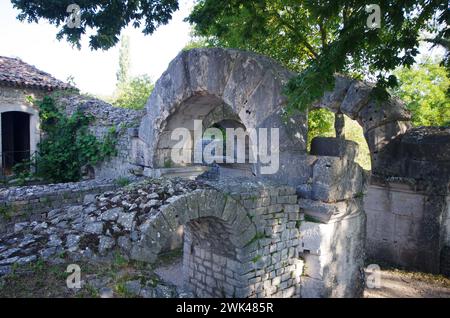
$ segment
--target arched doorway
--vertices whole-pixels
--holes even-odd
[[[10,176],[13,172],[13,167],[17,164],[30,159],[31,148],[30,133],[30,114],[18,111],[12,111],[8,112],[5,112],[1,114],[2,160],[3,173]]]
[[[240,288],[243,283],[236,278],[239,268],[240,263],[237,259],[236,250],[236,246],[231,243],[231,236],[234,234],[230,224],[219,218],[215,217],[202,217],[190,221],[185,225],[183,252],[183,270],[184,286],[191,290],[198,297],[232,297],[236,288]]]

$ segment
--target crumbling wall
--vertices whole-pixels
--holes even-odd
[[[307,124],[306,113],[295,113],[290,120],[283,120],[283,108],[286,104],[286,98],[283,94],[284,85],[295,74],[283,68],[274,60],[254,53],[229,49],[213,48],[215,49],[197,49],[181,52],[170,64],[168,68],[157,82],[147,104],[147,114],[143,117],[139,130],[139,137],[133,140],[133,151],[131,155],[135,164],[150,170],[170,166],[170,154],[176,141],[169,140],[173,129],[184,127],[192,132],[195,119],[233,119],[237,119],[246,129],[271,128],[279,128],[279,151],[280,163],[278,172],[266,177],[269,179],[293,186],[304,181],[305,170]],[[256,164],[255,173],[260,176],[260,166]],[[191,150],[192,144],[188,144],[185,149]],[[225,106],[226,112],[219,112]]]
[[[72,183],[15,187],[0,189],[0,233],[9,233],[14,232],[15,224],[25,222],[22,225],[32,222],[43,222],[47,217],[47,213],[52,210],[78,204],[82,204],[86,195],[93,196],[106,191],[115,190],[118,186],[112,179],[99,181],[94,180]]]
[[[112,135],[116,138],[116,145],[117,155],[93,167],[96,179],[109,179],[130,176],[130,172],[135,166],[130,165],[130,156],[132,143],[132,139],[135,135],[135,130],[139,125],[141,119],[144,115],[146,111],[138,111],[130,109],[115,107],[103,101],[96,99],[74,94],[63,94],[57,98],[57,105],[69,116],[79,109],[87,115],[93,116],[94,120],[90,125],[90,130],[95,136],[101,140],[112,131],[116,132]]]
[[[306,222],[302,222],[299,228],[301,245],[299,251],[305,262],[305,272],[301,279],[302,297],[353,297],[357,295],[361,295],[364,288],[364,276],[363,271],[365,255],[366,223],[366,217],[363,207],[362,195],[366,180],[362,169],[354,160],[358,152],[358,146],[354,142],[333,138],[315,138],[312,142],[311,150],[312,158],[310,182],[297,186],[297,192],[299,196],[298,203],[305,215]]]

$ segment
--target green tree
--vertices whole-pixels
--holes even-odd
[[[124,35],[122,35],[120,43],[119,60],[119,69],[116,74],[117,81],[117,85],[118,89],[119,89],[128,82],[129,78],[130,63],[130,40],[128,36]]]
[[[115,92],[111,102],[114,106],[133,109],[143,109],[152,91],[154,86],[151,80],[147,75],[143,75],[130,78],[129,72],[131,64],[130,57],[130,40],[128,36],[122,36],[119,57],[119,68],[116,75],[117,79],[116,91]]]
[[[121,85],[121,86],[117,92],[117,96],[112,103],[114,106],[133,109],[142,109],[144,108],[151,93],[153,91],[154,85],[151,79],[146,75],[142,75],[140,76],[134,77],[127,82]]]
[[[158,26],[163,25],[168,23],[172,17],[173,12],[178,11],[178,0],[131,0],[127,1],[117,0],[111,0],[107,1],[101,0],[59,0],[55,1],[43,0],[11,0],[14,7],[20,11],[18,20],[38,23],[39,19],[46,19],[50,24],[60,27],[56,38],[61,39],[65,39],[80,48],[80,41],[82,36],[92,29],[94,34],[90,36],[90,40],[89,44],[92,49],[109,49],[117,44],[121,31],[130,24],[135,28],[142,28],[142,32],[146,35],[152,34]],[[66,22],[70,14],[67,12],[68,6],[74,3],[79,6],[80,27],[71,28]]]
[[[196,35],[207,37],[212,44],[253,50],[271,56],[292,69],[300,71],[300,75],[287,84],[291,107],[304,110],[313,102],[322,96],[325,90],[334,88],[334,74],[341,73],[363,76],[377,80],[376,95],[381,98],[387,98],[387,88],[397,86],[396,77],[392,75],[392,71],[399,66],[412,66],[419,51],[420,35],[425,31],[434,36],[426,40],[436,43],[441,39],[448,39],[450,34],[448,23],[450,15],[447,1],[427,0],[404,1],[388,0],[379,2],[381,16],[381,28],[368,27],[372,12],[366,12],[366,6],[373,4],[372,0],[336,0],[332,1],[314,0],[257,0],[253,1],[239,0],[228,1],[214,0],[200,0],[187,20],[195,27]]]
[[[334,88],[334,73],[357,73],[378,79],[378,97],[387,97],[387,87],[396,87],[397,79],[390,73],[398,66],[412,66],[419,51],[420,35],[425,31],[432,36],[424,40],[448,48],[450,35],[448,1],[436,0],[385,0],[379,2],[381,27],[375,29],[368,26],[374,13],[373,0],[251,0],[199,0],[188,20],[195,25],[196,32],[200,35],[215,39],[232,47],[249,48],[271,56],[286,64],[292,64],[292,69],[301,69],[301,74],[289,83],[288,88],[292,107],[304,109],[323,95],[324,91]],[[130,24],[137,29],[143,25],[143,34],[152,34],[159,25],[166,24],[178,8],[178,0],[132,0],[128,1],[114,0],[107,1],[78,0],[80,27],[71,28],[65,23],[68,18],[67,7],[74,2],[70,0],[49,1],[45,0],[11,0],[15,8],[21,10],[17,19],[38,22],[41,18],[59,27],[58,39],[66,38],[70,42],[79,47],[81,36],[94,29],[94,34],[90,36],[90,48],[95,49],[109,49],[117,43],[122,29]],[[289,54],[285,54],[277,46],[281,46]],[[449,53],[445,62],[449,65]]]
[[[399,68],[395,73],[399,79],[400,86],[395,90],[395,94],[407,103],[407,107],[411,111],[413,125],[418,126],[450,126],[450,97],[447,93],[450,87],[450,80],[447,76],[446,69],[437,62],[428,60],[421,63],[410,68]]]

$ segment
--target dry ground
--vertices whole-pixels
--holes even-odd
[[[372,289],[366,288],[364,295],[365,298],[450,298],[450,279],[444,277],[440,275],[435,275],[416,272],[411,272],[395,269],[387,269],[381,271],[380,289]]]
[[[24,267],[16,268],[13,273],[0,279],[0,298],[9,297],[84,297],[91,298],[100,297],[102,288],[108,287],[115,297],[135,297],[128,293],[125,285],[127,281],[136,280],[155,286],[161,284],[174,288],[182,284],[182,277],[180,253],[176,253],[167,257],[155,266],[133,262],[129,262],[117,256],[111,263],[99,265],[80,264],[83,271],[83,279],[85,283],[82,289],[76,291],[66,288],[66,278],[68,274],[64,272],[70,262],[62,258],[55,264],[51,264],[40,262]],[[450,279],[441,276],[400,270],[392,268],[381,270],[380,289],[365,289],[364,298],[450,298]]]

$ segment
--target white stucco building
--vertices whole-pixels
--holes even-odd
[[[11,174],[14,165],[30,158],[37,151],[37,147],[41,137],[39,121],[39,110],[29,101],[31,96],[36,99],[41,98],[55,90],[63,90],[72,88],[70,85],[54,78],[49,74],[39,70],[33,66],[24,62],[19,59],[0,56],[0,129],[1,133],[0,144],[0,174],[6,175]]]

